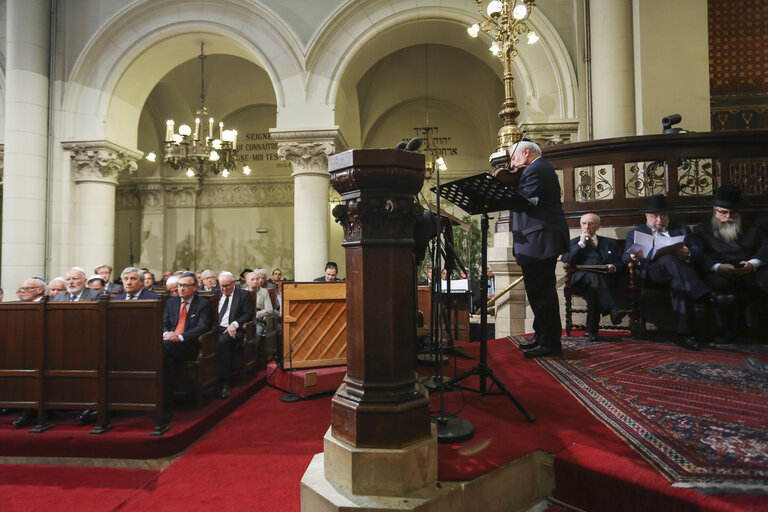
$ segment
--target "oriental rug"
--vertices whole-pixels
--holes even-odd
[[[563,357],[542,358],[537,361],[604,423],[636,450],[676,487],[694,488],[704,492],[768,493],[768,380],[746,367],[743,357],[751,355],[765,362],[768,358],[761,347],[747,355],[748,347],[737,350],[706,349],[701,352],[692,352],[670,344],[625,339],[620,342],[590,342],[578,337],[563,337]],[[518,345],[526,337],[511,337]]]

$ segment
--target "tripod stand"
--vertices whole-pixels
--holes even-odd
[[[506,209],[518,209],[526,207],[527,199],[519,196],[494,177],[486,173],[476,175],[449,183],[440,188],[437,193],[472,215],[481,214],[482,258],[482,266],[483,272],[487,267],[487,234],[489,227],[488,212]],[[525,409],[494,374],[487,362],[487,301],[483,299],[481,307],[481,350],[479,363],[466,372],[444,383],[447,388],[457,384],[460,388],[476,392],[482,395],[505,395],[512,401],[525,417],[528,422],[534,422],[535,418]],[[462,380],[475,375],[479,376],[479,389],[459,385]],[[487,279],[483,278],[481,282],[481,297],[487,297],[488,285]],[[488,392],[487,379],[491,379],[500,391],[496,392]]]
[[[289,355],[288,353],[290,367],[289,372],[289,392],[279,398],[283,402],[290,403],[298,401],[302,398],[292,391],[293,371],[292,356],[293,348],[291,343],[289,346]]]

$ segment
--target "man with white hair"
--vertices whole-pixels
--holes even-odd
[[[174,296],[178,295],[178,288],[177,288],[179,277],[176,275],[172,275],[166,279],[166,288],[170,296]]]
[[[219,284],[217,282],[216,276],[212,270],[206,268],[201,274],[202,285],[198,287],[198,291],[213,292],[219,292],[220,290]]]
[[[249,286],[249,290],[256,290],[256,307],[257,335],[262,335],[265,330],[265,319],[273,315],[274,312],[268,290],[264,286],[267,279],[267,272],[264,268],[259,268],[246,276],[246,280]]]
[[[235,347],[242,345],[245,333],[244,324],[252,319],[254,314],[254,305],[249,292],[235,286],[235,279],[231,272],[224,271],[219,274],[218,281],[222,292],[217,307],[218,314],[217,327],[219,346],[219,365],[221,386],[220,399],[227,399],[230,394],[230,379],[232,371],[232,357]]]
[[[768,260],[768,243],[759,229],[752,224],[743,221],[739,210],[743,207],[740,188],[734,186],[724,186],[717,189],[713,197],[704,200],[714,207],[710,221],[695,227],[691,239],[691,248],[692,260],[703,274],[705,283],[718,293],[736,296],[737,302],[735,306],[716,309],[717,330],[714,343],[729,343],[738,332],[738,312],[746,309],[747,304],[768,301],[768,268],[764,265]]]
[[[123,293],[114,296],[114,300],[158,300],[158,295],[143,288],[142,272],[139,268],[133,267],[126,267],[121,274],[121,278],[123,285]]]
[[[53,297],[66,292],[66,280],[62,277],[56,277],[49,282],[47,289],[48,289],[47,293],[49,297]]]
[[[85,270],[79,267],[73,267],[66,273],[66,292],[58,294],[51,299],[54,302],[66,302],[93,301],[97,300],[99,293],[95,290],[90,289],[86,287],[86,275]]]
[[[46,295],[47,291],[45,282],[40,278],[34,277],[28,279],[21,285],[20,290],[21,295],[20,300],[26,302],[39,302]]]

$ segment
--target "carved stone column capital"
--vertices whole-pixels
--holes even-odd
[[[343,150],[346,145],[338,129],[318,130],[286,131],[270,130],[272,138],[278,142],[278,156],[292,165],[293,176],[313,176],[328,177],[328,157],[335,152]]]
[[[139,152],[130,150],[107,141],[75,141],[62,143],[63,148],[70,151],[76,183],[89,182],[99,182],[116,185],[118,181],[118,175],[122,172],[134,173],[138,167],[137,161],[143,155]]]

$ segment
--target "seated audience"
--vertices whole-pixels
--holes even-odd
[[[272,272],[271,279],[266,283],[267,288],[276,288],[278,282],[282,281],[282,272],[279,268],[275,268]]]
[[[324,275],[320,277],[314,279],[315,282],[333,282],[337,281],[338,267],[335,262],[327,262],[325,269]]]
[[[627,234],[625,247],[629,248],[633,245],[635,231],[654,236],[654,240],[660,237],[685,236],[685,246],[654,258],[649,261],[641,251],[629,253],[625,251],[621,260],[626,264],[631,261],[637,264],[637,275],[641,286],[646,282],[669,287],[673,311],[676,316],[676,330],[679,335],[678,345],[690,350],[702,350],[690,329],[690,318],[692,301],[707,300],[722,307],[733,302],[733,296],[726,296],[715,293],[698,275],[694,268],[685,261],[691,256],[688,244],[691,231],[688,226],[671,224],[669,215],[670,207],[663,193],[646,198],[644,212],[646,224],[633,229]]]
[[[57,302],[93,301],[97,300],[99,293],[86,287],[86,275],[84,269],[78,267],[74,267],[66,273],[66,292],[55,295],[50,301]]]
[[[581,234],[570,241],[570,250],[562,256],[562,261],[569,264],[574,268],[578,265],[607,265],[607,273],[599,273],[594,271],[579,269],[574,270],[571,276],[571,285],[583,291],[587,297],[588,308],[586,324],[586,336],[591,341],[597,341],[600,316],[610,315],[612,325],[619,325],[626,313],[616,307],[615,303],[610,291],[613,276],[625,267],[621,261],[621,252],[619,242],[615,239],[608,237],[598,236],[597,232],[600,228],[600,217],[593,213],[586,213],[580,219]]]
[[[94,273],[100,275],[104,279],[105,285],[105,291],[112,295],[114,295],[122,292],[122,286],[119,284],[111,282],[111,275],[113,270],[111,266],[103,264],[94,269]]]
[[[232,360],[234,348],[242,346],[245,334],[244,325],[252,319],[254,314],[254,305],[249,292],[236,287],[234,277],[230,272],[221,272],[217,278],[222,292],[218,305],[218,320],[217,327],[219,346],[219,368],[221,387],[219,398],[226,399],[230,394],[230,381],[232,370]]]
[[[153,273],[149,272],[145,272],[142,279],[143,283],[143,288],[148,291],[154,292],[156,288],[155,277]]]
[[[166,280],[166,288],[168,292],[172,297],[178,295],[178,291],[177,287],[179,276],[173,275]]]
[[[87,279],[86,285],[88,288],[96,291],[100,294],[105,292],[105,282],[102,276],[96,274]]]
[[[142,272],[139,268],[133,267],[126,267],[121,274],[121,278],[123,285],[123,293],[116,295],[113,300],[158,300],[158,295],[148,290],[144,289],[141,278]]]
[[[61,293],[66,292],[66,280],[62,277],[55,277],[48,285],[48,296],[53,297]]]
[[[246,268],[240,273],[239,278],[239,282],[238,280],[239,286],[243,289],[248,289],[248,286],[246,280],[246,276],[252,272],[253,272],[253,269],[247,268]]]
[[[21,301],[22,299],[22,294],[21,287],[22,289],[22,284],[19,284],[17,287],[16,291],[17,301]]]
[[[173,273],[169,270],[165,270],[164,272],[163,270],[162,284],[167,284],[168,279],[172,276]]]
[[[198,291],[215,292],[219,292],[220,290],[219,284],[217,282],[216,276],[212,270],[206,268],[201,274],[202,286],[198,286]]]
[[[207,300],[197,295],[195,275],[191,273],[186,273],[179,278],[178,286],[179,296],[170,297],[166,302],[163,319],[163,391],[166,410],[165,423],[169,422],[172,415],[173,387],[173,378],[174,362],[181,361],[187,361],[196,359],[199,352],[199,337],[210,330],[212,324],[209,304]]]
[[[34,277],[26,280],[22,285],[20,289],[21,292],[21,296],[20,300],[26,302],[40,302],[47,293],[46,284],[41,278]]]
[[[266,318],[272,316],[274,312],[268,290],[264,286],[267,278],[266,269],[257,269],[246,277],[247,282],[249,285],[249,291],[256,290],[256,318],[257,324],[256,326],[257,336],[261,336],[265,332],[266,326]]]
[[[764,303],[768,298],[768,267],[762,264],[768,261],[768,244],[763,234],[755,225],[743,221],[739,211],[743,204],[739,188],[734,186],[725,186],[717,189],[713,197],[706,201],[713,206],[712,218],[707,222],[695,227],[693,231],[691,249],[693,259],[703,274],[705,282],[718,293],[726,295],[735,295],[740,307],[719,308],[715,311],[717,326],[714,343],[729,343],[738,333],[738,310],[744,311],[750,303]]]

